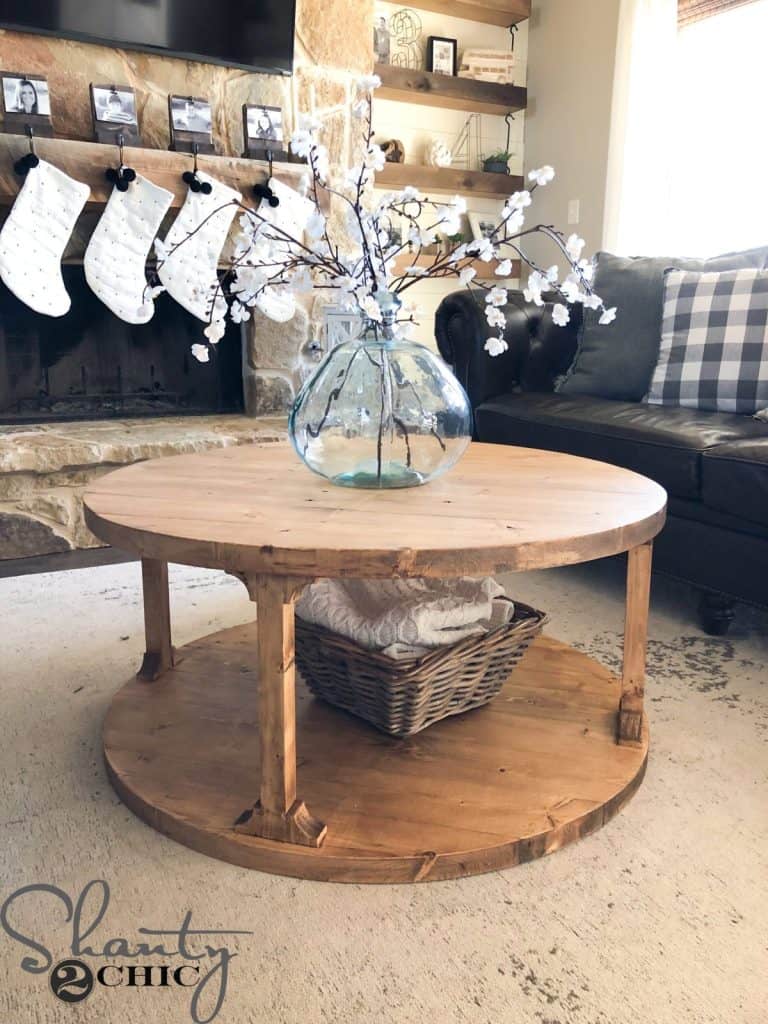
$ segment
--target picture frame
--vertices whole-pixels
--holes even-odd
[[[336,305],[326,305],[323,310],[323,324],[325,339],[324,353],[328,353],[344,342],[351,341],[358,337],[362,328],[362,319],[359,314]]]
[[[456,76],[458,64],[458,42],[456,38],[429,36],[427,41],[426,56],[426,70],[431,73],[447,76]]]
[[[479,241],[487,237],[493,230],[498,223],[498,214],[486,213],[480,213],[473,211],[469,211],[467,215],[472,235],[472,240]]]
[[[391,59],[392,39],[387,17],[381,13],[377,13],[374,19],[373,34],[373,45],[375,62],[379,64],[391,64]]]
[[[215,153],[212,137],[212,114],[210,101],[205,97],[183,96],[171,94],[168,98],[169,121],[171,142],[170,149],[174,151],[192,153],[197,152],[211,154]]]
[[[289,161],[290,155],[284,145],[283,111],[281,107],[246,103],[242,107],[245,148],[243,156],[247,158],[265,160],[271,159],[275,161]]]
[[[27,134],[27,128],[31,129],[35,136],[53,137],[50,88],[46,77],[42,75],[4,70],[0,74],[0,90],[3,106],[3,127],[5,132],[13,134]]]
[[[90,83],[91,110],[96,141],[108,144],[117,144],[121,135],[125,146],[141,146],[142,142],[138,122],[137,104],[135,91],[132,87],[123,85]]]

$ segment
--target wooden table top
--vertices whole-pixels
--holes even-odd
[[[98,537],[119,548],[147,558],[239,571],[303,577],[342,576],[381,578],[416,576],[446,577],[543,568],[592,560],[625,551],[654,537],[665,523],[666,492],[658,484],[633,472],[591,460],[539,450],[473,443],[457,466],[442,477],[422,487],[385,491],[339,488],[309,471],[286,443],[265,446],[249,445],[141,462],[107,474],[85,493],[86,523]]]

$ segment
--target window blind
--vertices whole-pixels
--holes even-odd
[[[678,0],[678,25],[684,26],[707,17],[713,16],[746,4],[756,2],[756,0]]]

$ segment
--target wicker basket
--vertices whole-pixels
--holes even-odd
[[[516,601],[514,616],[508,623],[483,635],[466,639],[415,658],[397,660],[364,648],[347,638],[296,617],[296,666],[313,694],[366,720],[382,731],[398,737],[410,736],[442,719],[484,705],[496,695],[546,620],[546,614]]]

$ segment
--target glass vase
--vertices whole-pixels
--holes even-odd
[[[383,314],[382,323],[365,320],[360,337],[334,347],[301,389],[290,414],[289,433],[295,450],[308,467],[336,485],[374,489],[401,488],[424,484],[450,469],[462,456],[471,439],[471,409],[464,389],[438,356],[422,345],[394,338],[394,325],[400,303],[395,295],[380,293],[376,296]]]

